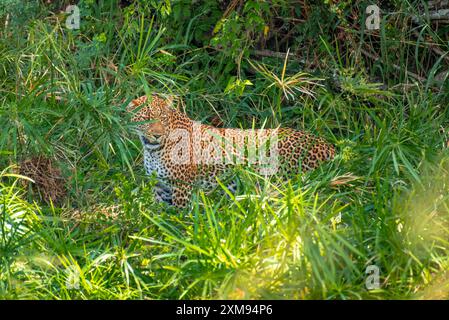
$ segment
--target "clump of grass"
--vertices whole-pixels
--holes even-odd
[[[364,12],[360,1],[335,4],[305,4],[307,10],[295,14],[280,2],[271,11],[257,1],[238,2],[224,14],[220,2],[165,2],[154,6],[142,0],[119,6],[113,1],[81,1],[82,22],[79,30],[67,30],[60,3],[30,2],[24,15],[18,18],[21,2],[10,0],[11,9],[0,6],[0,88],[0,298],[82,299],[178,299],[182,298],[279,299],[337,299],[446,298],[448,258],[447,193],[448,85],[444,78],[448,58],[438,53],[447,49],[445,26],[437,28],[429,21],[412,22],[403,15],[419,15],[419,9],[404,1],[389,5],[401,14],[385,15],[380,30],[367,32],[353,23],[354,12]],[[132,135],[123,110],[132,97],[154,91],[179,95],[182,108],[195,120],[240,128],[284,126],[311,131],[337,145],[338,156],[317,171],[293,174],[289,180],[263,179],[244,167],[237,170],[241,183],[238,195],[229,194],[223,186],[211,194],[195,193],[191,210],[180,211],[155,202],[152,188],[156,180],[143,174],[140,141]],[[32,158],[53,160],[67,191],[63,201],[43,201],[23,185],[38,187],[44,177],[40,172],[23,171],[28,177],[17,176],[18,169],[10,166]],[[367,270],[374,267],[379,271],[379,288],[367,288]],[[245,22],[256,21],[258,28],[245,33]],[[219,36],[211,34],[210,26],[220,21]],[[244,48],[236,51],[239,39],[244,38]]]

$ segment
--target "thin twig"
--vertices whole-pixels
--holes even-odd
[[[285,59],[287,55],[287,53],[281,52],[277,52],[269,50],[252,50],[250,53],[253,55],[267,57],[272,57],[276,58]],[[288,53],[288,57],[291,58],[293,58],[297,60],[301,58],[292,53]],[[301,62],[304,62],[302,59]]]
[[[447,8],[442,8],[430,11],[421,13],[421,15],[412,15],[411,17],[413,22],[414,22],[418,24],[427,19],[431,22],[435,22],[445,23],[449,22],[449,9]]]

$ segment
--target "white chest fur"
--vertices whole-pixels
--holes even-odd
[[[141,135],[141,139],[144,147],[144,166],[146,171],[148,175],[155,173],[158,179],[158,181],[154,187],[155,195],[156,200],[165,202],[172,205],[172,190],[171,186],[168,182],[169,180],[169,176],[167,168],[163,159],[163,152],[162,148],[160,144],[154,144],[150,143],[147,139],[142,136]]]

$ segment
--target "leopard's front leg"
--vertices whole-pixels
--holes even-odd
[[[174,183],[172,186],[172,204],[177,207],[180,208],[186,208],[189,204],[191,199],[192,191],[193,187],[192,184],[182,183]]]

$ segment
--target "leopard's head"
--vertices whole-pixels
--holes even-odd
[[[136,128],[140,137],[144,143],[150,142],[155,143],[159,142],[168,132],[170,121],[170,116],[172,112],[172,108],[173,98],[164,98],[153,94],[149,99],[145,95],[131,101],[126,108],[127,112],[131,113],[131,121],[137,124]]]

